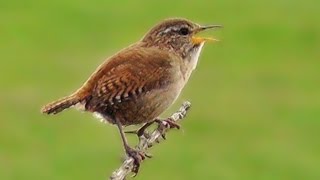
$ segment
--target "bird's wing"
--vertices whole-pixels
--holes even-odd
[[[91,95],[107,104],[111,104],[118,103],[125,100],[138,97],[141,94],[154,89],[159,89],[164,87],[173,80],[169,72],[173,66],[170,60],[170,55],[157,49],[148,48],[148,49],[139,47],[127,50],[124,50],[112,57],[99,67],[93,75],[89,79],[86,84],[91,87]]]

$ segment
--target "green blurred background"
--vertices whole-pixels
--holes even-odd
[[[151,149],[154,158],[143,163],[140,174],[135,179],[245,179],[265,180],[274,179],[320,179],[320,4],[319,0],[271,0],[267,1],[245,0],[240,1],[230,0],[168,1],[119,1],[59,0],[51,1],[29,0],[0,0],[0,180],[45,179],[49,180],[92,179],[106,179],[113,170],[118,167],[123,154],[120,138],[115,126],[102,124],[87,113],[80,113],[74,110],[66,111],[56,116],[47,116],[40,114],[40,107],[46,103],[68,94],[80,86],[104,59],[126,46],[140,39],[145,32],[156,23],[168,17],[185,17],[202,24],[216,23],[225,25],[223,30],[205,33],[218,38],[223,42],[205,45],[198,67],[178,102],[168,112],[173,112],[185,100],[190,100],[193,106],[180,131],[172,131],[165,142]]]

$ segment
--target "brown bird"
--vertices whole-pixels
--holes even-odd
[[[187,82],[198,61],[199,55],[203,46],[206,41],[216,39],[196,37],[196,34],[207,29],[212,29],[222,27],[219,25],[202,26],[185,19],[169,19],[161,22],[152,28],[141,40],[122,50],[109,58],[102,64],[97,69],[81,87],[71,95],[45,105],[42,109],[42,113],[51,114],[56,114],[74,105],[80,106],[84,110],[95,114],[112,124],[116,124],[119,129],[125,150],[128,156],[134,157],[135,169],[137,173],[140,162],[144,157],[143,153],[131,148],[128,144],[123,130],[123,126],[144,124],[147,126],[157,120],[158,116],[166,110],[178,97],[181,91]],[[174,122],[167,121],[174,127]]]

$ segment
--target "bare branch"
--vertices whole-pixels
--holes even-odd
[[[162,136],[162,135],[170,129],[170,126],[165,125],[160,129],[158,128],[154,130],[151,134],[146,134],[142,136],[139,138],[139,142],[136,148],[144,152],[151,147],[157,143],[159,143]],[[110,180],[124,180],[128,174],[129,175],[132,172],[134,159],[130,157],[127,157],[119,168],[114,171],[110,177]],[[176,122],[183,119],[186,116],[187,112],[191,106],[191,103],[186,101],[182,105],[178,111],[173,114],[169,117],[172,120]]]

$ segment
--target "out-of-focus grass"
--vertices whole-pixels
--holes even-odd
[[[40,114],[39,110],[42,105],[67,94],[79,86],[104,59],[124,47],[137,40],[154,24],[165,18],[178,16],[188,18],[203,24],[216,23],[225,25],[224,30],[206,33],[220,38],[223,42],[206,45],[197,69],[177,104],[189,99],[194,105],[187,119],[183,123],[183,130],[170,133],[167,141],[151,150],[155,157],[145,162],[137,179],[294,179],[320,179],[320,173],[320,50],[320,1],[313,0],[299,1],[286,1],[282,0],[258,1],[251,0],[237,1],[226,0],[172,1],[162,2],[134,1],[81,1],[69,0],[46,1],[28,0],[22,1],[13,0],[0,2],[0,124],[0,180],[39,179],[57,180],[72,179],[104,179],[119,165],[122,152],[120,139],[116,127],[99,123],[91,115],[70,110],[53,117],[48,117]]]

